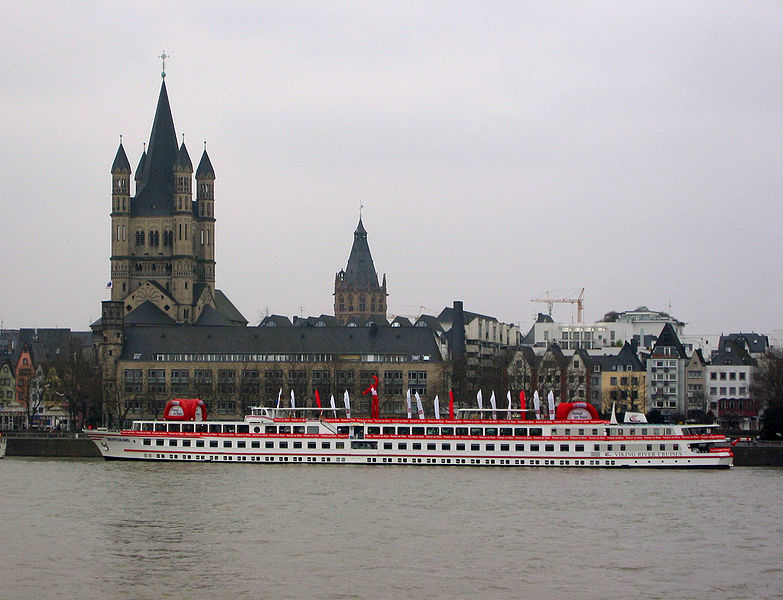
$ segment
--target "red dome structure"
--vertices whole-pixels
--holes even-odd
[[[172,399],[166,404],[163,415],[165,420],[190,421],[203,421],[207,419],[207,409],[202,399]]]

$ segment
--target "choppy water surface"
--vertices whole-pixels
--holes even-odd
[[[0,463],[0,598],[230,598],[590,598],[783,598],[783,469],[737,468],[727,471],[613,471],[609,470],[393,467],[112,462],[87,460],[5,458]]]

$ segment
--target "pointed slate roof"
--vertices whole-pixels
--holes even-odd
[[[111,169],[111,174],[130,174],[131,170],[130,165],[122,144],[120,141]]]
[[[205,147],[194,177],[198,179],[215,179],[215,173]]]
[[[233,324],[245,326],[249,323],[240,312],[220,289],[215,289],[214,294],[215,308],[219,313]]]
[[[347,266],[345,272],[344,283],[350,286],[355,286],[361,288],[378,287],[378,280],[377,273],[374,266],[367,240],[367,233],[360,218],[356,229],[354,233],[354,239]]]
[[[199,326],[232,326],[233,324],[210,306],[205,305],[196,323]]]
[[[148,300],[126,315],[124,320],[125,324],[132,325],[140,324],[147,325],[173,325],[177,323],[167,315],[151,302]]]
[[[183,141],[179,149],[177,157],[172,169],[179,171],[183,171],[192,173],[193,169],[191,160],[187,151],[184,141]]]
[[[141,156],[136,170],[135,179],[136,183],[141,182],[144,165],[147,155],[146,150],[144,150]]]
[[[162,216],[170,213],[173,208],[174,178],[172,169],[179,153],[166,87],[164,79],[161,87],[146,157],[144,161],[141,179],[137,185],[137,192],[132,205],[132,216]]]
[[[671,323],[666,322],[652,349],[652,356],[659,356],[662,352],[661,348],[666,347],[671,347],[675,349],[676,353],[671,355],[671,358],[687,358],[686,352]]]

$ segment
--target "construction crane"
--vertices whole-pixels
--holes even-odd
[[[553,306],[554,303],[568,303],[577,305],[577,323],[583,323],[583,301],[584,289],[583,287],[577,298],[564,298],[556,299],[551,297],[548,290],[544,296],[530,300],[533,302],[546,303],[548,306],[548,313],[550,317],[552,316]]]

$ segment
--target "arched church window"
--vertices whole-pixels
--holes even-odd
[[[138,246],[144,246],[145,242],[145,235],[144,231],[137,231],[136,234],[136,238],[135,245]]]
[[[203,245],[204,245],[205,238],[204,229],[201,229],[200,232],[200,244]]]
[[[362,295],[359,298],[359,311],[363,313],[366,309],[366,304],[365,297],[366,296]]]
[[[165,230],[163,233],[163,243],[164,247],[169,247],[173,245],[173,231],[169,230]]]
[[[159,246],[160,239],[160,235],[158,231],[156,230],[152,230],[149,234],[149,245],[152,246]]]

